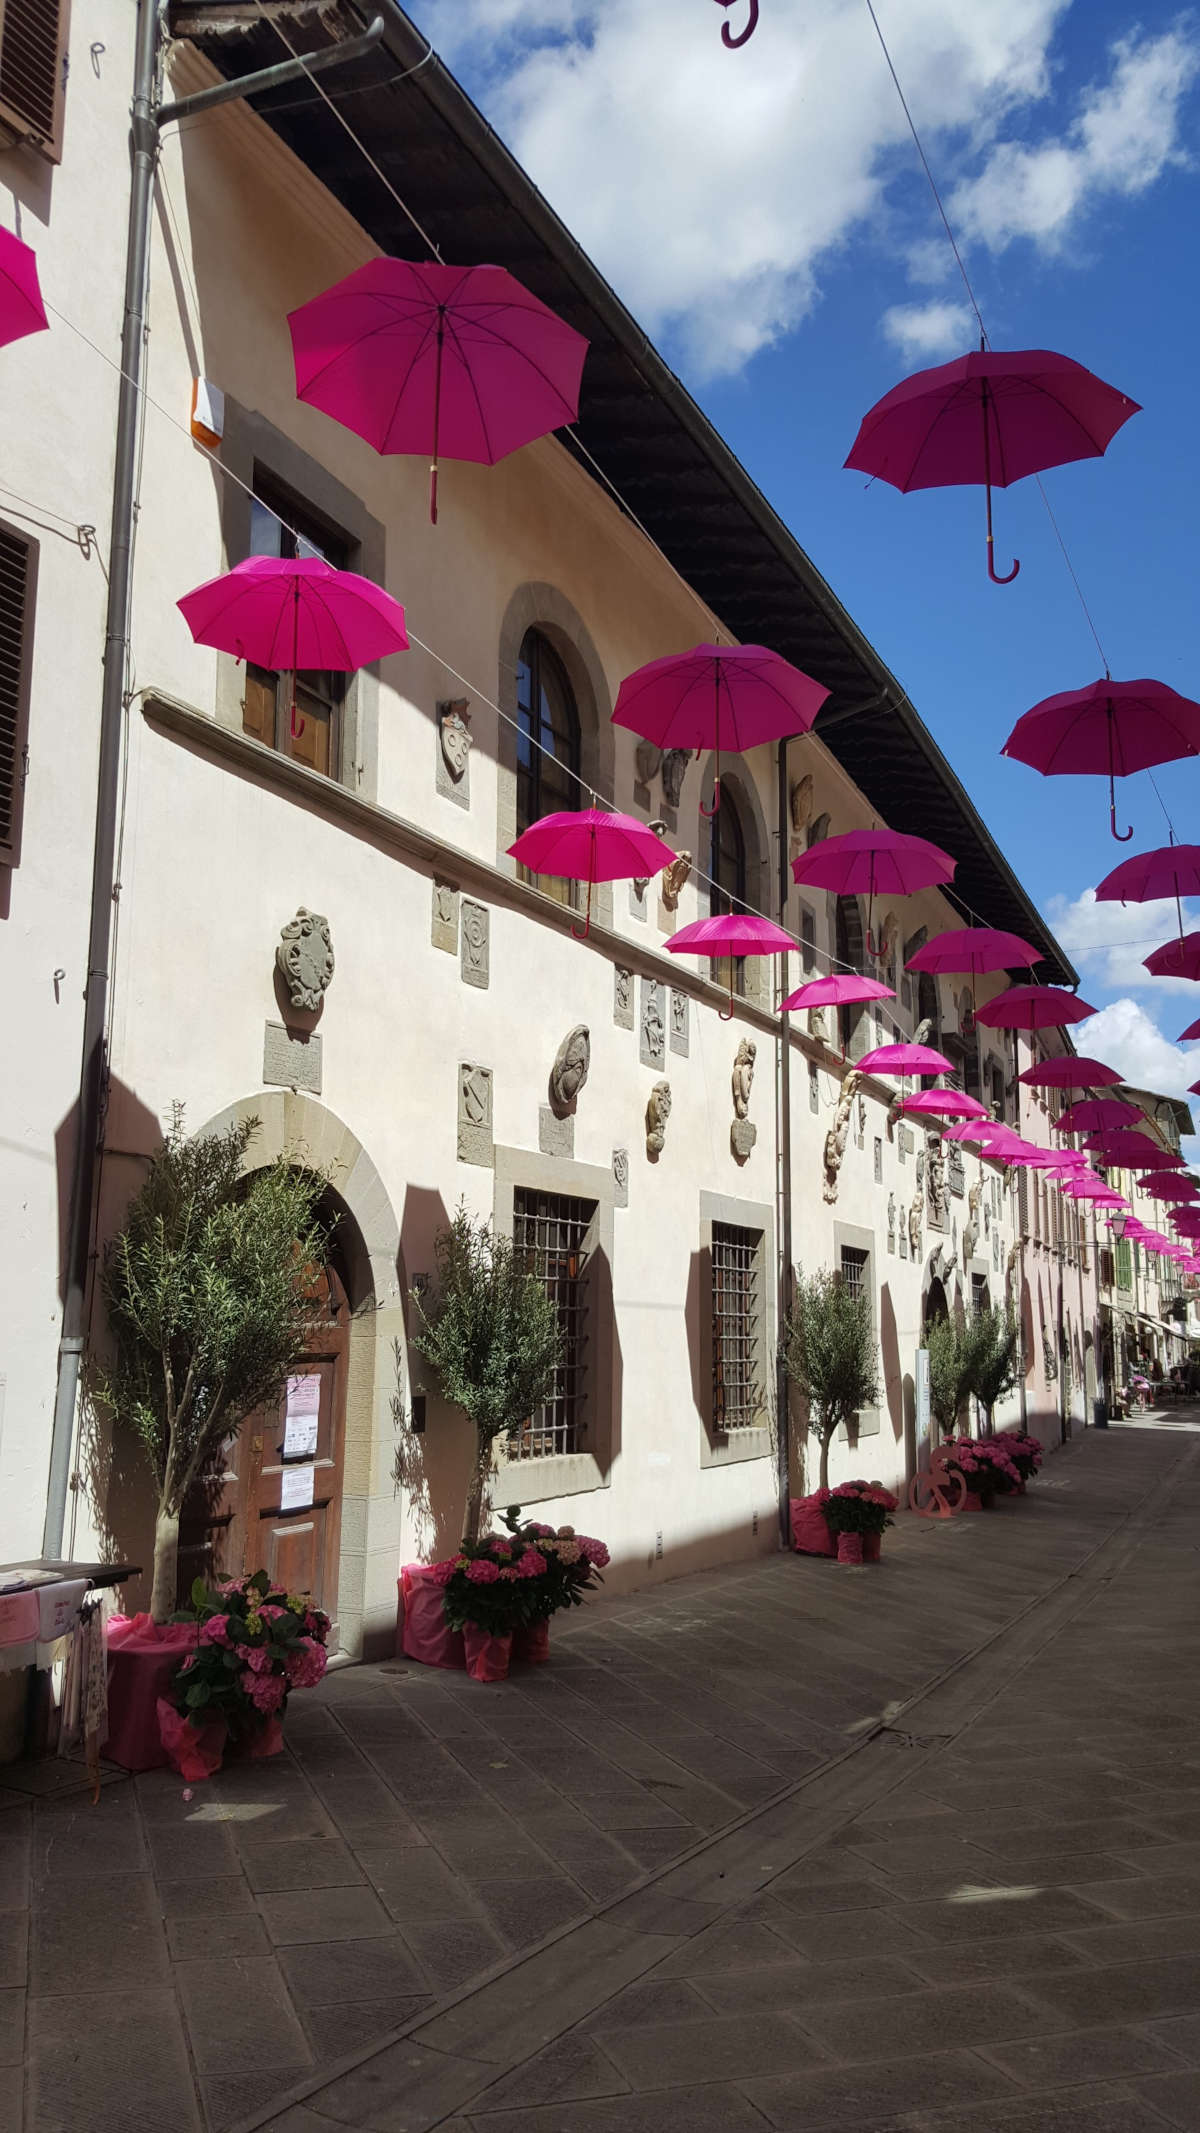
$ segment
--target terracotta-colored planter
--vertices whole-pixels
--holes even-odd
[[[466,1661],[466,1669],[471,1677],[479,1681],[490,1682],[507,1678],[512,1651],[513,1637],[511,1633],[495,1637],[468,1621],[462,1631]]]
[[[861,1564],[864,1559],[864,1541],[868,1537],[856,1532],[840,1532],[837,1537],[837,1562],[842,1563]]]
[[[515,1661],[530,1663],[543,1663],[549,1661],[549,1619],[543,1620],[517,1628],[513,1633],[511,1657]]]
[[[875,1562],[881,1560],[882,1534],[878,1533],[864,1533],[862,1537],[863,1543],[863,1561],[868,1562]]]

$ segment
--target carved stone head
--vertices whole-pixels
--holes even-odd
[[[673,808],[678,809],[680,804],[683,781],[690,758],[690,751],[685,749],[668,749],[662,755],[661,772],[664,800]]]
[[[325,917],[300,906],[294,918],[283,927],[276,951],[276,965],[285,983],[292,1008],[314,1012],[320,1009],[335,967],[329,924]]]
[[[812,774],[807,774],[791,783],[790,794],[790,814],[792,830],[798,836],[803,834],[812,818],[814,799],[814,783]]]
[[[692,854],[683,850],[663,869],[661,879],[663,903],[669,911],[677,908],[679,896],[690,875],[692,864]]]
[[[557,1117],[566,1117],[574,1112],[578,1095],[587,1080],[590,1067],[590,1033],[587,1025],[577,1025],[569,1032],[560,1045],[550,1073],[549,1092],[551,1107]]]
[[[753,1081],[756,1055],[756,1044],[751,1040],[744,1038],[739,1043],[732,1074],[732,1089],[735,1115],[740,1119],[746,1119]]]
[[[655,1083],[650,1093],[646,1111],[646,1144],[648,1156],[653,1160],[657,1159],[665,1143],[666,1124],[671,1112],[672,1098],[670,1083],[664,1079]]]
[[[635,758],[638,777],[642,784],[648,786],[657,774],[662,760],[662,752],[654,743],[639,739],[635,751]]]

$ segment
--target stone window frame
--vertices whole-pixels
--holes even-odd
[[[775,912],[771,838],[755,781],[741,762],[722,755],[720,775],[722,789],[732,792],[745,842],[746,901],[751,910],[769,917]],[[715,750],[702,760],[692,850],[697,855],[694,871],[702,917],[709,915],[711,893],[710,870],[711,823],[699,814],[700,796],[710,792],[716,770]],[[749,955],[743,959],[744,988],[736,997],[765,1011],[770,1011],[774,957]],[[678,844],[685,842],[681,827]]]
[[[531,628],[543,635],[563,664],[574,698],[580,729],[580,781],[610,803],[614,802],[615,742],[611,721],[612,699],[603,665],[585,622],[570,600],[554,585],[533,580],[518,587],[509,600],[499,630],[497,703],[503,716],[498,720],[496,864],[502,872],[515,879],[518,867],[507,851],[517,836],[517,781],[518,665],[521,646]],[[591,912],[594,923],[611,929],[613,921],[613,884],[601,882],[592,889]],[[582,792],[580,804],[589,804],[587,792]]]
[[[221,484],[220,521],[226,569],[250,554],[251,497],[257,466],[269,473],[273,487],[292,494],[343,538],[348,551],[347,566],[381,586],[386,584],[387,539],[384,525],[370,514],[359,497],[264,417],[227,396],[221,462],[234,478]],[[348,674],[341,709],[340,760],[337,775],[329,780],[373,802],[377,799],[379,680],[377,663]],[[220,655],[217,666],[216,715],[218,724],[242,732],[242,671],[231,656]]]
[[[863,1286],[871,1299],[872,1319],[878,1348],[880,1341],[881,1321],[876,1239],[873,1230],[835,1221],[833,1228],[833,1261],[835,1270],[840,1271],[843,1247],[864,1253]],[[844,1425],[838,1427],[837,1438],[839,1443],[857,1445],[865,1438],[881,1435],[882,1411],[878,1404],[861,1410],[857,1417],[853,1440],[849,1437]],[[880,1379],[883,1374],[880,1362]]]
[[[585,1417],[590,1449],[576,1453],[529,1459],[509,1460],[498,1442],[492,1502],[530,1505],[610,1487],[617,1442],[615,1387],[616,1320],[613,1298],[613,1260],[615,1241],[615,1189],[611,1165],[603,1168],[528,1150],[497,1145],[494,1152],[493,1218],[496,1233],[511,1238],[514,1231],[514,1198],[518,1188],[560,1194],[594,1203],[595,1211],[589,1235],[589,1366],[585,1386]]]
[[[699,1446],[699,1463],[702,1471],[773,1456],[772,1402],[776,1346],[775,1215],[772,1205],[704,1191],[699,1194],[700,1265],[697,1392],[702,1423]],[[761,1427],[741,1427],[727,1435],[715,1432],[711,1408],[713,1357],[712,1328],[712,1235],[714,1222],[760,1233],[761,1279],[759,1293],[760,1338],[763,1363],[763,1417]]]

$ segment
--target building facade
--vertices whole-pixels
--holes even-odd
[[[915,979],[903,967],[922,939],[977,917],[1037,941],[1049,979],[1074,977],[898,683],[458,87],[435,61],[396,85],[424,44],[394,10],[381,48],[349,68],[356,142],[306,82],[163,127],[158,137],[115,847],[100,1166],[89,1222],[88,1344],[104,1349],[95,1268],[177,1104],[195,1132],[254,1117],[253,1163],[286,1153],[321,1166],[336,1227],[325,1332],[296,1366],[320,1386],[314,1504],[289,1513],[260,1416],[231,1450],[226,1528],[282,1564],[306,1561],[351,1655],[390,1647],[400,1564],[444,1552],[457,1540],[472,1445],[409,1345],[411,1296],[432,1274],[435,1238],[461,1202],[521,1239],[560,1298],[568,1347],[554,1398],[506,1450],[492,1494],[604,1536],[617,1589],[778,1546],[778,1322],[787,1226],[793,1266],[832,1265],[872,1298],[884,1392],[832,1469],[902,1485],[915,1466],[914,1361],[930,1313],[1008,1299],[1022,1317],[1024,1382],[1002,1415],[1055,1443],[1088,1418],[1097,1383],[1096,1253],[1089,1220],[898,1115],[895,1087],[854,1067],[871,1045],[922,1031],[998,1114],[1013,1120],[1030,1042],[978,1029],[973,1010],[1009,980]],[[6,1110],[1,1555],[40,1551],[56,1445],[70,1478],[61,1550],[149,1556],[152,1499],[136,1451],[79,1400],[62,1439],[62,1293],[80,1102],[108,558],[125,254],[129,103],[140,9],[96,0],[94,63],[72,68],[56,164],[24,140],[0,152],[15,227],[37,250],[52,330],[4,350],[8,448],[0,527],[20,601],[29,716],[15,757],[16,863],[0,872]],[[382,249],[414,249],[397,195],[450,256],[499,259],[590,336],[579,427],[491,467],[445,465],[438,526],[429,524],[425,463],[385,457],[296,399],[286,314]],[[277,677],[194,645],[176,601],[245,556],[299,545],[380,581],[406,604],[411,650],[354,676]],[[832,690],[813,735],[721,763],[721,808],[708,819],[714,764],[653,750],[610,723],[620,680],[648,660],[717,636],[770,643]],[[520,827],[595,796],[658,826],[679,863],[655,879],[600,888],[586,939],[560,884],[526,879],[506,852]],[[937,838],[960,863],[954,897],[933,889],[883,909],[793,889],[788,861],[816,839],[881,820]],[[159,96],[176,100],[287,56],[270,24],[196,3],[168,15]],[[739,902],[784,918],[796,953],[727,970],[666,952],[680,925]],[[781,1022],[782,993],[829,967],[871,968],[896,995],[861,1011]],[[310,51],[363,27],[350,4],[290,25]],[[205,449],[190,428],[197,379],[220,392],[220,441]],[[816,1479],[799,1414],[787,1427],[793,1491]],[[1021,1130],[1048,1144],[1051,1111],[1021,1091]],[[587,1075],[567,1101],[555,1065],[568,1055]]]

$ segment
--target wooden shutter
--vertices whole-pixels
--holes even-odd
[[[0,0],[0,136],[26,143],[55,163],[61,161],[70,0]]]
[[[19,861],[25,773],[24,755],[28,728],[30,679],[38,550],[38,542],[0,521],[0,865],[14,867]]]

